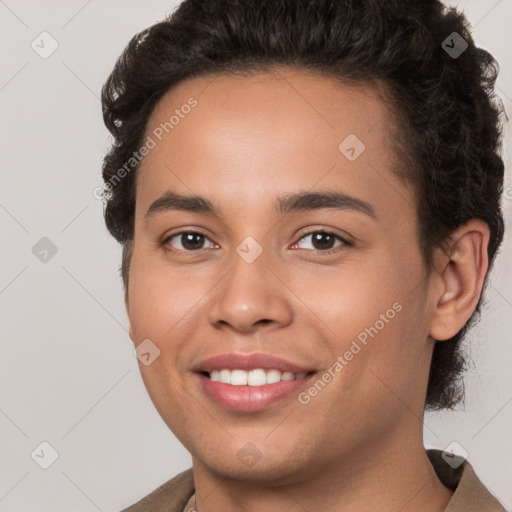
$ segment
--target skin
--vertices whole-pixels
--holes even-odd
[[[193,96],[199,103],[145,156],[137,175],[134,246],[126,301],[131,338],[136,346],[148,337],[160,350],[160,355],[149,367],[139,363],[145,386],[161,417],[192,455],[198,511],[315,511],[346,511],[441,511],[452,495],[438,480],[422,445],[422,421],[433,339],[446,340],[460,330],[477,304],[487,269],[488,227],[474,219],[453,233],[449,250],[437,250],[435,271],[427,273],[418,244],[415,192],[394,175],[393,128],[388,104],[370,86],[349,87],[322,76],[276,67],[276,71],[248,76],[205,76],[188,79],[167,92],[153,112],[147,124],[147,136]],[[266,352],[325,373],[365,328],[372,326],[396,302],[403,307],[308,404],[301,404],[295,394],[260,412],[227,411],[204,394],[191,367],[208,357],[229,352]],[[377,218],[349,209],[326,209],[278,214],[273,210],[277,197],[297,191],[339,191],[371,204]],[[145,215],[151,204],[168,190],[208,198],[219,210],[219,215],[172,210]],[[253,263],[246,263],[235,250],[248,235],[254,238],[264,251]],[[367,149],[351,162],[337,148],[349,134],[356,134]],[[313,244],[311,232],[333,232],[351,242],[349,246],[337,239],[329,250]],[[200,249],[190,250],[179,233],[187,228],[206,236],[197,243]],[[261,456],[250,468],[240,456],[251,442]]]

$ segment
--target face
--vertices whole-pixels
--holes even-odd
[[[354,461],[368,453],[374,458],[412,436],[421,436],[421,419],[432,347],[428,335],[432,300],[417,237],[414,192],[393,174],[392,127],[389,109],[372,88],[342,85],[328,78],[285,69],[251,76],[196,77],[180,83],[163,97],[152,114],[146,129],[147,152],[137,176],[134,248],[130,269],[127,307],[132,341],[137,346],[146,339],[146,364],[138,363],[146,387],[159,414],[192,455],[195,463],[223,476],[243,475],[255,479],[296,479],[336,467],[341,459]]]

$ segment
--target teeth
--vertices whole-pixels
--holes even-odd
[[[261,386],[267,384],[273,384],[282,381],[287,381],[299,379],[304,377],[307,373],[301,373],[295,374],[291,372],[282,372],[276,369],[265,370],[261,369],[255,369],[248,371],[237,369],[233,370],[225,369],[219,370],[213,370],[209,373],[209,377],[212,381],[216,381],[237,386],[247,385],[252,386]]]
[[[248,372],[241,370],[233,370],[231,371],[231,375],[230,384],[233,385],[247,385],[248,379]]]
[[[281,379],[282,372],[278,370],[273,370],[273,369],[267,371],[266,378],[267,384],[271,384],[279,382]]]
[[[226,369],[219,371],[219,376],[218,380],[222,383],[224,383],[229,384],[230,382],[231,375],[231,371],[227,369]]]
[[[248,385],[253,386],[259,386],[264,385],[267,383],[266,374],[264,370],[260,369],[255,369],[248,372],[248,377],[247,381]]]

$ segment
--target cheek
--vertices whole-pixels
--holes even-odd
[[[402,387],[425,363],[424,353],[427,322],[424,297],[425,283],[420,254],[411,254],[406,258],[396,256],[404,253],[390,247],[388,251],[352,261],[350,265],[315,279],[314,290],[307,287],[305,282],[295,288],[307,298],[306,304],[319,320],[318,325],[327,327],[332,363],[342,356],[344,388],[348,389],[366,387],[368,383],[375,383],[379,376],[392,387]],[[371,386],[367,390],[370,399],[374,392]]]
[[[403,285],[398,281],[402,280],[403,270],[394,268],[394,262],[387,257],[367,253],[345,260],[342,265],[333,268],[313,269],[310,274],[296,275],[291,286],[296,296],[307,306],[306,313],[319,324],[325,326],[327,333],[335,334],[340,343],[339,348],[343,348],[343,342],[356,337],[359,333],[372,326],[380,319],[380,315],[391,309],[390,316],[394,316],[393,303],[402,302],[403,292]]]
[[[140,257],[135,250],[130,270],[129,291],[129,311],[130,321],[135,337],[142,339],[148,338],[154,339],[157,344],[170,336],[172,329],[181,327],[181,321],[186,323],[187,317],[206,295],[208,287],[204,282],[186,275],[177,268],[165,266],[145,257]]]
[[[364,309],[364,313],[359,312],[354,304],[347,306],[352,308],[352,314],[357,320],[356,332],[352,330],[352,338],[362,349],[354,358],[346,374],[349,387],[353,386],[358,388],[358,394],[368,405],[379,409],[402,410],[405,404],[411,409],[421,409],[423,405],[416,401],[422,396],[422,390],[428,376],[429,360],[429,347],[426,342],[428,330],[428,315],[425,302],[425,281],[420,259],[410,260],[404,266],[397,260],[380,265],[376,264],[372,272],[374,280],[371,284],[367,296],[358,295],[359,305]]]
[[[176,418],[187,418],[187,408],[192,408],[190,398],[183,384],[183,358],[190,350],[188,341],[192,338],[197,325],[188,320],[205,292],[199,283],[175,269],[164,268],[148,255],[134,249],[130,270],[129,289],[129,316],[134,339],[137,345],[148,338],[158,349],[160,354],[148,365],[139,362],[139,368],[144,384],[155,407],[164,420],[175,433],[180,431],[183,421]],[[171,414],[170,411],[181,411],[180,414]]]

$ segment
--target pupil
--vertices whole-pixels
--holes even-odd
[[[325,233],[315,233],[317,234],[313,234],[313,244],[316,249],[328,249],[332,248],[332,242],[334,241],[334,237],[332,235]],[[323,242],[322,238],[324,238]]]
[[[202,247],[204,240],[204,236],[200,234],[196,233],[188,233],[182,235],[182,244],[185,249],[193,250],[194,249],[199,249]],[[194,244],[194,238],[196,239]]]

